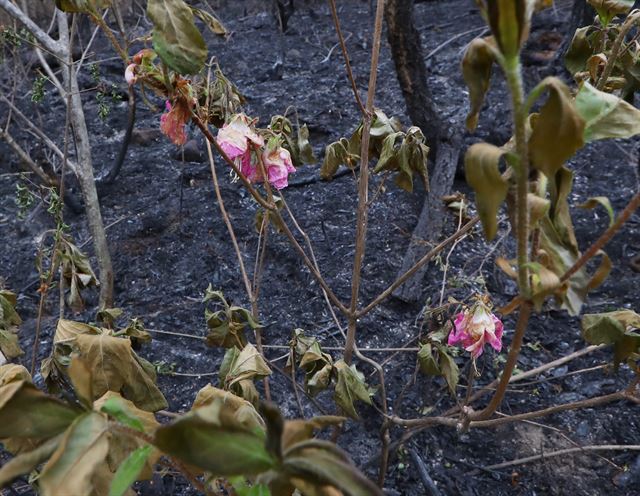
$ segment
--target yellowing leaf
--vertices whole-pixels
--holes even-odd
[[[359,418],[354,404],[358,400],[370,405],[372,404],[371,396],[373,395],[373,391],[369,388],[365,382],[364,375],[359,372],[354,365],[348,366],[342,359],[334,364],[337,371],[337,383],[335,387],[334,398],[336,403],[346,414],[355,419]]]
[[[535,121],[529,141],[529,151],[533,166],[542,171],[547,177],[551,177],[584,143],[583,138],[585,123],[577,111],[570,93],[566,85],[556,78],[550,77],[541,82],[549,91],[548,99],[541,109],[538,117]]]
[[[466,119],[466,126],[469,131],[473,131],[477,127],[479,114],[482,108],[485,96],[488,90],[491,76],[492,66],[495,60],[495,48],[493,38],[486,39],[476,38],[469,45],[464,55],[462,62],[462,72],[464,80],[469,89],[470,111]]]
[[[194,23],[193,13],[187,4],[182,0],[149,0],[147,6],[147,13],[154,25],[153,36],[153,47],[165,64],[171,69],[183,75],[198,73],[204,66],[207,55],[207,49],[204,39]]]
[[[584,140],[588,142],[601,139],[616,138],[628,138],[640,133],[640,111],[625,101],[614,95],[600,91],[595,88],[587,82],[584,82],[577,95],[575,101],[576,109],[586,123],[584,131]]]
[[[42,496],[59,496],[64,494],[78,496],[90,496],[94,494],[92,478],[97,470],[104,464],[109,448],[108,428],[107,419],[98,413],[88,413],[78,417],[66,432],[58,447],[44,467],[38,480]]]
[[[506,197],[508,189],[508,182],[501,175],[499,169],[499,162],[505,151],[493,145],[485,143],[476,143],[469,148],[465,156],[465,173],[467,182],[475,191],[478,211],[487,240],[493,240],[497,231],[497,212]]]
[[[614,362],[616,366],[622,361],[627,359],[640,352],[640,334],[636,331],[640,326],[640,315],[633,311],[629,310],[621,310],[617,311],[598,314],[585,314],[582,319],[582,334],[585,340],[592,344],[609,344],[614,346]]]
[[[210,404],[197,408],[168,425],[164,425],[156,431],[154,442],[162,451],[175,457],[190,465],[195,466],[219,476],[254,475],[267,471],[275,465],[275,461],[265,448],[264,433],[250,429],[236,420],[234,411],[219,399]]]

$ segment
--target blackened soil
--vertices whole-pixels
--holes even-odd
[[[150,329],[204,336],[202,296],[209,283],[238,304],[248,305],[227,230],[220,216],[206,162],[182,163],[177,150],[158,134],[159,113],[140,107],[136,128],[146,135],[131,146],[123,171],[101,203],[115,266],[117,304],[128,317],[140,317]],[[619,476],[627,466],[638,470],[637,453],[623,451],[568,455],[497,470],[477,470],[491,464],[575,446],[605,444],[640,444],[639,412],[631,403],[619,402],[600,407],[556,414],[530,423],[512,423],[496,429],[461,433],[449,428],[431,428],[410,439],[391,459],[385,486],[389,494],[418,495],[426,492],[406,449],[415,448],[444,495],[519,494],[640,495],[638,473]],[[228,41],[210,39],[210,47],[225,73],[248,97],[247,113],[266,125],[271,116],[295,107],[300,121],[308,124],[318,157],[327,143],[352,132],[359,115],[346,77],[327,5],[323,2],[301,2],[282,38],[270,13],[248,2],[230,2],[218,12],[233,34]],[[272,231],[269,239],[259,304],[268,345],[286,345],[294,328],[302,328],[328,346],[343,345],[318,286],[285,238]],[[347,175],[328,183],[319,181],[283,192],[312,241],[321,271],[339,298],[348,302],[353,258],[356,192],[353,176]],[[421,32],[434,95],[449,125],[461,128],[468,102],[458,66],[466,43],[482,32],[482,21],[472,1],[454,0],[417,3],[414,20]],[[25,321],[19,338],[26,351],[32,348],[38,297],[35,263],[37,236],[52,225],[42,210],[33,211],[26,221],[18,220],[14,197],[17,163],[7,146],[2,143],[0,185],[0,275],[19,296],[19,310]],[[407,194],[389,183],[371,208],[361,301],[368,302],[394,280],[419,213],[424,193]],[[600,369],[571,375],[566,373],[609,363],[612,353],[603,349],[510,390],[500,411],[508,415],[613,392],[629,383],[631,372]],[[591,196],[607,195],[618,213],[638,187],[636,141],[608,142],[589,145],[570,161],[576,177],[572,203],[576,206]],[[187,411],[198,389],[213,381],[224,352],[195,339],[156,334],[153,343],[139,352],[154,363],[163,362],[181,375],[162,375],[158,381],[174,412]],[[477,230],[451,253],[443,296],[465,300],[486,286],[498,306],[512,299],[517,288],[494,268],[494,256],[512,257],[514,249],[511,239],[487,247]],[[440,264],[433,264],[424,280],[422,304],[409,305],[390,299],[360,321],[358,340],[360,348],[401,347],[418,337],[421,308],[440,302],[445,252]],[[585,312],[605,311],[621,307],[638,309],[638,274],[631,269],[630,260],[640,252],[639,217],[635,214],[607,249],[615,267],[607,282],[590,296]],[[526,370],[584,347],[578,320],[549,307],[532,319],[518,368]],[[564,30],[572,3],[566,0],[537,17],[526,54],[526,85],[530,88],[550,71],[562,73],[545,60]],[[340,12],[357,82],[363,92],[366,88],[373,19],[368,1],[342,1]],[[239,184],[229,180],[226,166],[217,162],[223,195],[248,265],[252,269],[258,240],[254,227],[256,205]],[[361,407],[362,422],[349,421],[338,441],[369,474],[375,477],[381,419],[376,409]],[[126,105],[115,106],[105,123],[99,119],[93,92],[85,93],[97,173],[114,161],[125,125]],[[480,139],[501,145],[510,137],[509,108],[501,75],[496,72],[477,134],[467,137],[465,146]],[[420,376],[392,412],[405,418],[417,418],[430,406],[439,411],[451,403],[442,381]],[[43,104],[33,105],[28,92],[34,73],[19,75],[19,105],[53,138],[61,141],[60,123],[65,113],[51,86]],[[376,106],[408,123],[388,47],[383,42]],[[384,364],[390,405],[414,376],[415,353],[386,353],[370,353]],[[580,246],[585,247],[607,227],[606,213],[573,209]],[[288,378],[276,372],[271,380],[272,396],[288,417],[300,416]],[[52,296],[45,318],[39,357],[48,355],[58,307]],[[502,355],[487,353],[479,364],[481,385],[495,378]],[[117,61],[101,62],[101,76],[124,91],[123,68]],[[85,218],[67,212],[66,219],[78,244],[89,240]],[[165,489],[148,494],[194,494],[180,480],[168,481]],[[30,135],[16,127],[12,132],[36,155],[43,153]],[[317,178],[319,165],[301,167],[293,182]],[[113,57],[104,39],[98,37],[94,59]],[[335,412],[329,393],[317,398],[324,411]],[[267,356],[282,368],[283,350],[269,350]],[[322,413],[303,396],[305,416]],[[358,363],[373,385],[377,380],[368,364]],[[505,342],[510,342],[514,321],[507,316]],[[271,69],[282,56],[282,79]],[[2,66],[4,85],[9,80],[10,62]],[[82,79],[87,89],[93,84],[87,70]],[[452,233],[458,220],[452,217],[445,231]],[[392,429],[392,441],[401,437],[403,429]],[[96,293],[88,295],[89,309],[96,303]],[[468,194],[462,179],[454,187]],[[139,35],[149,28],[140,19]],[[89,310],[77,319],[93,319]],[[29,350],[22,363],[30,363]]]

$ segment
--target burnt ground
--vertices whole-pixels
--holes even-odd
[[[131,146],[121,175],[101,202],[114,262],[116,298],[126,317],[140,317],[148,328],[203,336],[205,331],[202,295],[209,283],[237,303],[247,305],[233,250],[216,202],[206,162],[182,163],[176,148],[158,134],[159,115],[139,105],[138,140]],[[637,452],[575,454],[487,472],[476,469],[507,460],[579,445],[640,443],[639,411],[627,402],[556,414],[530,423],[509,424],[493,430],[461,433],[449,428],[432,428],[412,438],[390,463],[385,487],[390,494],[414,495],[426,493],[407,449],[416,449],[443,494],[543,494],[640,495]],[[307,122],[318,157],[327,143],[352,131],[359,117],[346,79],[327,4],[322,2],[302,4],[291,19],[288,33],[280,39],[273,18],[263,9],[233,2],[218,11],[233,34],[229,40],[210,39],[210,47],[227,75],[248,98],[247,113],[266,125],[271,117],[295,105],[301,122]],[[259,304],[267,343],[285,345],[297,326],[318,337],[325,346],[342,345],[317,285],[283,236],[270,234]],[[286,198],[313,242],[322,272],[343,302],[349,300],[356,198],[354,179],[348,175],[327,183],[319,181],[286,189]],[[450,125],[461,127],[468,103],[459,68],[463,46],[482,31],[482,21],[472,1],[453,0],[416,4],[415,22],[422,33],[425,55],[440,47],[428,60],[431,90]],[[22,363],[29,364],[37,309],[36,237],[52,223],[42,209],[32,211],[26,222],[18,219],[14,201],[17,163],[7,146],[1,143],[0,206],[0,275],[19,296],[18,309],[24,320],[19,340],[27,353]],[[372,206],[361,298],[368,302],[394,279],[421,208],[423,190],[408,194],[390,185]],[[571,375],[566,373],[610,362],[611,353],[604,349],[545,374],[532,384],[514,387],[507,396],[501,412],[512,414],[612,392],[629,382],[630,372],[597,370]],[[200,387],[217,380],[216,373],[224,352],[194,339],[155,334],[154,341],[139,352],[154,363],[163,362],[181,375],[160,375],[159,384],[174,412],[186,411]],[[607,195],[618,212],[638,187],[635,140],[590,144],[569,162],[575,174],[574,206],[592,196]],[[515,252],[510,238],[488,248],[478,230],[452,251],[444,295],[466,300],[485,285],[498,307],[513,298],[517,287],[494,267],[493,257]],[[420,334],[419,317],[423,305],[438,303],[443,279],[442,264],[432,264],[425,278],[422,303],[411,305],[390,299],[361,320],[358,337],[359,347],[401,347]],[[640,217],[636,214],[606,249],[615,266],[607,282],[591,294],[584,312],[638,307],[638,276],[629,263],[640,250]],[[518,367],[524,371],[584,347],[578,320],[548,306],[532,319]],[[544,59],[568,20],[571,2],[564,1],[537,17],[525,55],[526,84],[531,87],[550,71],[562,73]],[[341,17],[359,87],[366,88],[372,21],[369,2],[353,0],[341,2]],[[254,224],[256,205],[239,184],[230,182],[225,165],[217,163],[223,196],[250,267],[258,244]],[[376,465],[366,463],[379,453],[380,416],[374,408],[359,406],[363,421],[348,421],[338,441],[373,478]],[[126,119],[126,105],[115,106],[106,121],[99,120],[92,92],[86,95],[96,170],[103,170],[116,156]],[[509,108],[502,79],[497,71],[476,134],[465,138],[465,146],[479,139],[502,145],[509,137]],[[451,401],[441,380],[419,376],[394,413],[405,418],[417,418],[429,405],[441,409]],[[383,43],[376,105],[408,124],[388,47]],[[63,108],[50,87],[42,105],[31,104],[28,79],[19,103],[45,131],[58,139]],[[414,375],[415,353],[371,354],[385,365],[390,405]],[[606,213],[574,208],[576,231],[582,248],[607,227]],[[272,378],[272,396],[289,418],[299,415],[289,380],[276,372]],[[49,299],[39,354],[48,355],[57,312],[56,297]],[[121,64],[108,60],[100,64],[101,76],[125,92]],[[495,378],[501,356],[487,352],[479,363],[483,383]],[[78,244],[89,239],[84,217],[65,213]],[[165,494],[193,494],[181,481],[165,477]],[[293,182],[317,178],[319,165],[301,167]],[[271,69],[281,51],[285,54],[282,79],[274,79]],[[92,320],[97,295],[89,291],[87,312],[74,318]],[[318,396],[325,411],[335,410],[329,393]],[[513,317],[505,317],[505,345],[511,340]],[[321,413],[303,397],[307,417]],[[14,128],[17,137],[35,148],[29,135]],[[113,55],[103,47],[94,57],[102,60]],[[283,350],[270,350],[267,357],[278,360]],[[461,177],[454,188],[469,193]],[[367,364],[357,365],[376,383]],[[453,232],[457,220],[452,216],[446,231]],[[10,66],[4,64],[2,78],[6,83]],[[83,75],[85,88],[93,86],[88,74]],[[395,428],[391,438],[398,439],[403,430]],[[623,468],[636,468],[621,478]],[[99,37],[97,47],[107,46]]]

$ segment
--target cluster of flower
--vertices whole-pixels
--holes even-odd
[[[452,346],[458,344],[471,354],[474,359],[479,357],[483,353],[485,344],[490,344],[496,351],[500,352],[502,347],[503,323],[493,314],[485,303],[479,298],[475,304],[471,307],[458,314],[454,322],[454,328],[448,338],[448,344]]]
[[[250,182],[260,182],[264,181],[263,169],[266,174],[268,182],[279,190],[288,186],[288,174],[295,172],[289,151],[283,148],[277,139],[270,140],[265,144],[264,138],[256,133],[251,127],[251,123],[245,114],[237,114],[219,130],[216,140],[229,159],[234,161],[245,178]]]

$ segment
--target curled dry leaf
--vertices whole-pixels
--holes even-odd
[[[465,172],[467,183],[474,189],[478,211],[487,240],[493,240],[497,231],[497,213],[507,194],[508,188],[508,181],[502,177],[499,168],[500,160],[506,152],[502,149],[486,143],[476,143],[469,148],[465,156]]]
[[[479,114],[482,108],[485,96],[489,88],[492,67],[496,59],[495,42],[492,38],[475,38],[469,45],[464,55],[462,62],[462,72],[465,83],[469,89],[470,109],[469,113],[466,119],[466,126],[469,131],[473,131],[477,128]]]

